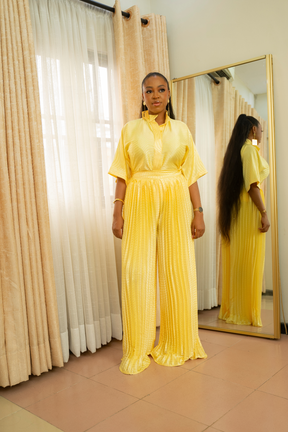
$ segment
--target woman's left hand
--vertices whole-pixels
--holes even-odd
[[[195,239],[202,237],[205,231],[205,225],[204,220],[203,213],[197,212],[195,212],[194,217],[192,223],[191,229],[192,233],[192,238]]]

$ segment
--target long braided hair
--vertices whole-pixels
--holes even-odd
[[[223,165],[219,179],[218,186],[218,199],[219,211],[218,222],[221,234],[224,239],[229,242],[230,240],[230,230],[232,218],[237,218],[240,207],[240,195],[244,184],[243,173],[243,169],[241,157],[241,150],[253,127],[254,126],[258,127],[259,123],[254,117],[241,114],[238,118],[234,127],[224,158]]]

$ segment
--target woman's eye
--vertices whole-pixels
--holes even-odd
[[[165,89],[164,88],[162,89],[158,90],[161,92],[165,92]]]
[[[151,90],[147,90],[146,92],[147,94],[151,93]]]

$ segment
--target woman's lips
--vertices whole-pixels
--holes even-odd
[[[154,106],[158,106],[162,103],[160,102],[154,102],[153,104]]]

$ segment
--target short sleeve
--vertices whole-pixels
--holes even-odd
[[[181,167],[183,174],[187,180],[189,187],[197,181],[201,177],[208,173],[205,168],[196,148],[191,134],[188,129],[188,141],[187,150],[185,156],[184,161]]]
[[[260,187],[261,177],[260,179],[259,160],[258,150],[251,145],[247,145],[243,152],[241,156],[242,157],[243,173],[244,182],[247,193],[250,189],[251,184],[256,183],[258,187]]]
[[[131,172],[128,161],[129,159],[126,153],[125,146],[125,132],[123,127],[121,134],[121,135],[116,151],[113,162],[110,168],[108,173],[113,176],[117,178],[118,177],[124,179],[126,183],[130,179],[131,175]]]

